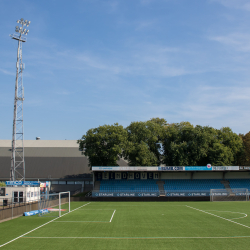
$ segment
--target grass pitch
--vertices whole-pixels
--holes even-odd
[[[150,249],[239,249],[249,249],[250,245],[250,202],[244,202],[129,202],[71,202],[71,208],[72,212],[65,214],[59,218],[31,216],[32,217],[21,217],[13,220],[0,223],[0,249],[61,249],[72,249],[76,250],[81,249],[141,249],[145,250]]]

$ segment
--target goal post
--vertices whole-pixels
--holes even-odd
[[[64,198],[64,202],[67,203],[68,201],[68,212],[70,212],[70,191],[66,191],[68,192],[60,192],[59,195],[59,217],[61,217],[61,210],[62,212],[61,206],[62,202],[61,202]]]
[[[210,201],[248,201],[249,199],[249,193],[248,189],[244,189],[246,188],[242,189],[210,189]]]
[[[68,192],[63,192],[52,194],[45,194],[40,196],[40,199],[38,204],[39,216],[44,217],[61,217],[63,214],[71,212],[70,211],[70,191],[66,191]]]

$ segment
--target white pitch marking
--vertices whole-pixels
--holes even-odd
[[[56,223],[63,222],[79,223],[80,222],[85,223],[89,222],[94,223],[109,223],[111,222],[116,211],[115,209],[111,217],[110,221],[55,221]],[[79,209],[82,210],[92,210],[90,211],[95,210],[112,210],[113,212],[113,209]]]
[[[26,236],[23,238],[28,238],[45,239],[217,239],[234,238],[250,238],[250,236],[230,236],[206,237],[38,237]]]
[[[116,211],[115,209],[114,211],[109,222],[111,222]]]
[[[228,221],[239,225],[250,229],[250,227],[237,222],[235,222],[229,219],[227,219],[223,217],[216,215],[213,214],[205,211],[203,210],[198,209],[190,206],[186,205],[188,207],[201,212],[214,216]]]
[[[61,218],[59,217],[58,217],[54,219],[34,229],[14,239],[1,245],[0,246],[1,247],[2,247],[22,237],[42,227],[50,223],[51,222],[52,222],[58,219],[59,218]],[[91,203],[92,202],[90,202],[86,204],[69,212],[70,213],[78,209]],[[67,213],[65,214],[64,214],[60,217],[62,217],[63,216],[69,214]]]
[[[67,222],[76,223],[83,222],[81,223],[91,222],[95,223],[93,222],[98,223],[108,223],[111,221],[53,221],[56,223],[62,222],[66,222],[67,224]]]
[[[248,215],[244,213],[238,212],[226,211],[212,210],[205,210],[207,211],[211,211],[222,212],[235,213],[246,215],[242,217],[232,218],[231,219],[231,220],[236,219],[246,218]]]
[[[112,210],[113,212],[113,209],[78,209],[81,210],[85,211],[88,210],[92,210],[90,211],[95,210]]]

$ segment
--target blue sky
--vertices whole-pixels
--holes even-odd
[[[236,133],[247,133],[250,129],[250,118],[249,114],[250,96],[250,1],[244,0],[80,0],[15,1],[0,0],[0,121],[0,139],[11,139],[12,135],[13,109],[17,42],[8,36],[14,33],[16,21],[22,17],[31,21],[27,42],[23,44],[23,61],[26,67],[23,77],[25,91],[24,112],[24,138],[31,140],[38,136],[45,140],[78,139],[89,129],[100,125],[118,123],[126,127],[133,121],[145,121],[155,117],[165,118],[169,123],[188,121],[195,125],[210,126],[217,128],[228,126]]]

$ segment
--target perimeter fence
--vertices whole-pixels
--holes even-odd
[[[46,198],[44,197],[46,196],[42,196],[41,199],[37,199],[33,201],[27,201],[26,203],[26,197],[22,197],[22,199],[19,198],[18,200],[14,198],[0,198],[0,222],[7,219],[11,219],[16,217],[18,216],[22,216],[24,212],[28,212],[39,209],[39,202]],[[58,205],[58,199],[49,202],[48,206],[53,207]],[[62,198],[61,201],[63,203],[67,202],[67,198]]]
[[[28,212],[33,210],[37,210],[38,208],[38,200],[34,201],[26,202],[25,199],[26,201],[25,197],[21,202],[20,200],[17,202],[10,198],[8,199],[4,198],[3,200],[1,197],[0,204],[0,221],[8,219],[16,218],[15,217],[23,215],[24,212]]]

